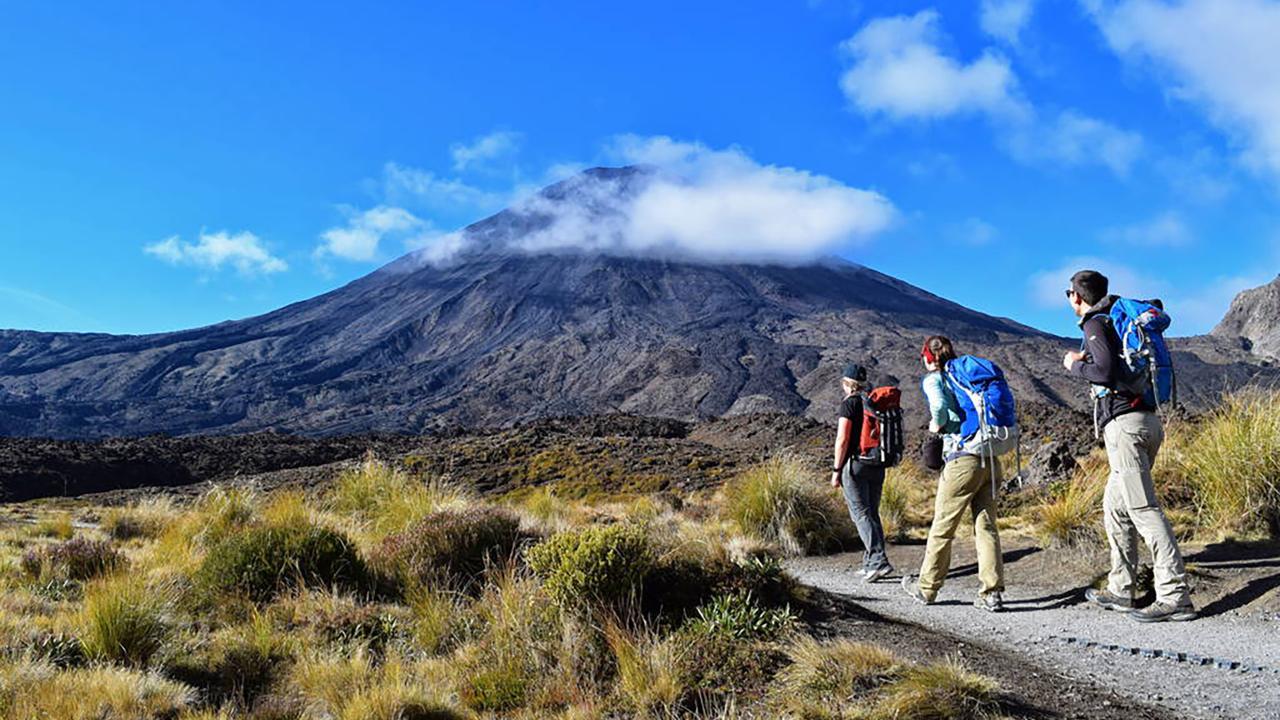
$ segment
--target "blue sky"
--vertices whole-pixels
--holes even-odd
[[[1074,328],[1059,301],[1069,271],[1085,263],[1111,273],[1125,294],[1166,297],[1181,333],[1209,330],[1237,290],[1271,280],[1280,268],[1280,78],[1280,3],[1258,0],[999,1],[944,3],[787,2],[509,3],[200,3],[8,3],[0,12],[0,327],[128,333],[172,330],[253,315],[338,287],[413,247],[435,242],[578,167],[658,157],[710,181],[693,181],[678,213],[665,206],[648,228],[700,244],[710,210],[735,200],[724,188],[764,188],[764,208],[796,208],[796,227],[813,228],[811,253],[837,253],[981,310],[1065,334]],[[749,239],[765,250],[794,246],[795,235],[765,229]],[[758,212],[734,222],[771,226]]]

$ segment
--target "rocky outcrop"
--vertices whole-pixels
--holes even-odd
[[[1225,317],[1212,331],[1213,336],[1231,339],[1239,339],[1243,347],[1262,357],[1280,359],[1280,275],[1275,280],[1265,285],[1241,292],[1233,301]]]

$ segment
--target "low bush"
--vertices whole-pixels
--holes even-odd
[[[757,603],[749,591],[718,596],[698,609],[688,626],[693,632],[720,635],[737,640],[776,639],[794,626],[797,618],[788,607],[778,608],[766,608]]]
[[[1201,526],[1247,535],[1268,533],[1280,535],[1280,391],[1251,389],[1228,395],[1191,438],[1180,459],[1201,517]]]
[[[525,555],[530,568],[541,578],[548,592],[565,607],[582,609],[600,606],[613,606],[634,598],[640,583],[653,564],[653,552],[644,529],[629,523],[561,532],[530,548]]]
[[[24,648],[32,660],[48,663],[60,669],[83,666],[88,659],[83,643],[76,636],[63,632],[38,631],[29,637]]]
[[[152,588],[134,578],[115,577],[99,581],[86,589],[85,600],[80,616],[80,636],[86,653],[91,657],[107,660],[134,667],[143,667],[164,644],[170,633],[170,625],[167,618],[170,602],[169,593],[162,588]]]
[[[809,470],[803,460],[781,454],[746,471],[725,488],[727,516],[745,533],[779,544],[789,555],[818,554],[856,547],[857,535],[838,491],[823,483],[822,478]]]
[[[35,579],[63,578],[73,580],[88,580],[112,572],[124,564],[124,557],[107,541],[79,537],[59,543],[29,550],[23,556],[21,564],[25,572]]]
[[[345,535],[329,529],[312,525],[251,527],[224,539],[211,548],[195,576],[196,586],[208,591],[238,593],[256,601],[265,601],[290,588],[304,586],[362,589],[369,582],[366,568],[354,545]]]
[[[741,707],[763,698],[766,689],[775,675],[786,663],[786,656],[775,643],[738,639],[726,634],[706,631],[694,625],[676,633],[671,640],[675,645],[676,662],[681,685],[684,691],[680,704],[697,712],[714,712],[732,698]]]
[[[459,511],[445,510],[426,516],[403,531],[385,539],[373,555],[376,568],[393,575],[409,586],[426,585],[442,585],[466,588],[475,587],[487,567],[513,558],[522,539],[518,518],[505,510],[489,507],[477,507]]]

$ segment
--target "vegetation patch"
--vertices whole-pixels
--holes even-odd
[[[256,601],[269,600],[286,589],[302,586],[360,589],[368,583],[367,570],[353,543],[341,533],[314,525],[252,527],[226,538],[210,549],[195,578],[198,586],[214,591],[240,593]]]
[[[837,490],[819,482],[805,463],[795,456],[779,455],[750,469],[726,486],[726,514],[743,532],[777,544],[790,555],[819,554],[858,547],[856,532]]]
[[[563,605],[570,608],[588,608],[596,606],[614,606],[634,598],[639,585],[653,563],[653,553],[644,527],[630,524],[589,527],[581,530],[561,532],[526,551],[526,559],[530,567],[542,580],[549,593]]]
[[[475,587],[488,566],[513,560],[523,538],[518,519],[508,511],[492,507],[479,506],[460,510],[445,510],[426,516],[404,531],[386,538],[375,553],[375,566],[394,575],[408,585],[441,585],[453,587]]]
[[[107,574],[123,566],[125,562],[124,558],[107,540],[94,540],[81,537],[54,544],[28,550],[23,556],[21,562],[22,567],[29,577],[46,580],[56,578],[83,581]]]

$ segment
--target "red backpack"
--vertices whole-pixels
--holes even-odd
[[[902,413],[900,405],[901,391],[895,387],[878,387],[862,395],[863,416],[858,459],[862,463],[887,467],[896,466],[902,459],[904,443]]]

